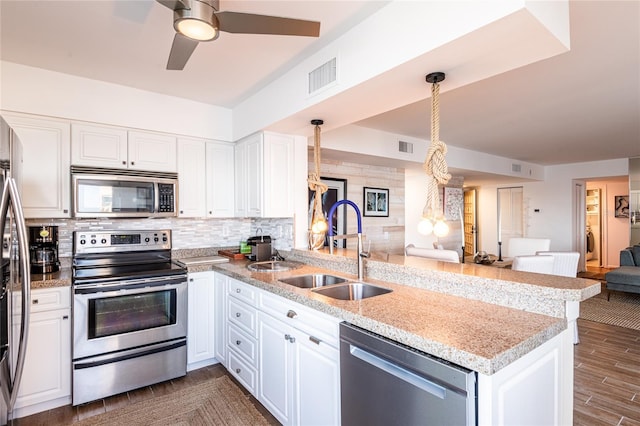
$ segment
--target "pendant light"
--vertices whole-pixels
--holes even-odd
[[[449,227],[444,218],[439,191],[439,185],[445,185],[451,177],[449,173],[445,159],[447,148],[443,141],[439,141],[439,83],[445,79],[445,73],[441,72],[435,72],[426,75],[426,81],[431,84],[431,101],[432,105],[431,124],[431,142],[424,162],[423,167],[427,175],[427,198],[423,211],[422,218],[418,226],[418,232],[424,235],[428,235],[433,234],[438,237],[442,237],[447,235],[449,231]]]
[[[308,184],[310,189],[315,192],[312,213],[310,221],[309,239],[309,249],[316,250],[320,249],[324,247],[325,237],[328,227],[327,220],[324,215],[322,207],[322,194],[328,190],[328,186],[320,181],[320,127],[323,123],[323,120],[315,119],[310,122],[315,126],[314,131],[314,165],[315,171],[308,176]]]

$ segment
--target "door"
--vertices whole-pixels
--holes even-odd
[[[603,211],[602,204],[602,190],[599,188],[591,188],[587,187],[586,192],[586,251],[585,258],[587,266],[600,267],[603,265],[602,236],[603,232],[602,211]]]
[[[586,231],[585,215],[586,209],[586,181],[576,180],[573,183],[573,199],[574,227],[573,236],[574,234],[574,243],[573,250],[574,250],[581,254],[578,266],[578,272],[586,271],[586,240],[587,236]]]
[[[292,343],[295,343],[294,330],[285,324],[259,311],[258,316],[258,342],[259,374],[257,398],[282,424],[290,424],[292,411],[291,402],[293,394],[292,359],[294,353]]]
[[[34,118],[25,115],[11,114],[4,115],[19,137],[23,147],[22,181],[19,187],[22,196],[24,215],[29,218],[66,218],[70,217],[70,130],[70,126],[68,122],[62,120]]]
[[[210,360],[215,357],[214,341],[215,331],[215,293],[214,272],[201,272],[199,273],[190,273],[188,279],[188,320],[187,343],[187,360],[188,364]]]
[[[301,334],[301,338],[293,344],[295,351],[295,369],[294,376],[296,384],[295,389],[295,415],[292,423],[299,425],[311,426],[340,425],[340,357],[339,350],[318,339],[311,339],[307,334]],[[322,401],[321,405],[317,401]]]
[[[499,254],[509,254],[509,247],[508,243],[511,238],[524,236],[523,207],[523,187],[509,187],[507,188],[498,188],[497,228],[498,236]],[[507,242],[506,246],[502,243]]]
[[[179,217],[205,217],[206,199],[208,189],[206,185],[205,140],[180,138],[178,142],[178,167],[179,189]]]
[[[473,256],[477,251],[477,226],[476,203],[477,194],[475,189],[467,189],[464,193],[464,239],[463,243],[465,250],[464,256]]]

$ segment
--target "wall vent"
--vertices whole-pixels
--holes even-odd
[[[403,141],[399,141],[398,144],[399,153],[400,152],[409,153],[413,153],[413,143]]]
[[[521,171],[521,165],[519,164],[512,164],[512,172],[520,173]]]
[[[337,77],[337,62],[335,56],[334,58],[313,70],[308,75],[309,86],[308,89],[310,94],[314,93],[322,88],[335,81]]]

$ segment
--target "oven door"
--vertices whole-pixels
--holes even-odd
[[[178,338],[185,337],[187,330],[187,285],[186,274],[178,277],[161,277],[122,281],[106,284],[75,285],[73,313],[74,333],[73,358],[76,359],[128,349]]]

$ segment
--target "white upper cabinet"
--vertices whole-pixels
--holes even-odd
[[[206,202],[205,198],[206,190],[206,164],[205,160],[206,144],[204,140],[185,138],[178,138],[178,177],[179,181],[178,200],[178,211],[180,217],[205,217]]]
[[[180,137],[178,141],[179,208],[179,217],[234,217],[234,144],[222,142]]]
[[[234,200],[235,196],[234,191],[234,145],[230,143],[211,141],[206,142],[206,180],[207,178],[206,208],[208,217],[234,217]]]
[[[292,217],[294,213],[293,179],[294,175],[294,137],[270,132],[262,132],[247,137],[236,143],[235,158],[236,169],[235,212],[236,217]]]
[[[165,172],[177,172],[176,145],[176,137],[172,135],[150,132],[129,130],[125,128],[109,126],[79,123],[72,123],[71,161],[72,165],[95,167],[118,168]]]
[[[128,160],[127,148],[128,142],[126,129],[114,127],[75,123],[72,123],[72,164],[76,165],[96,167],[119,168],[127,168]]]
[[[172,135],[149,132],[135,131],[128,131],[128,146],[129,168],[139,170],[145,170],[167,172],[177,172],[176,150],[177,146],[176,137]]]
[[[3,116],[16,133],[22,144],[23,154],[21,192],[24,213],[26,218],[70,218],[70,163],[70,126],[68,121],[61,120],[45,117],[32,116],[27,114],[9,113],[3,112]]]

